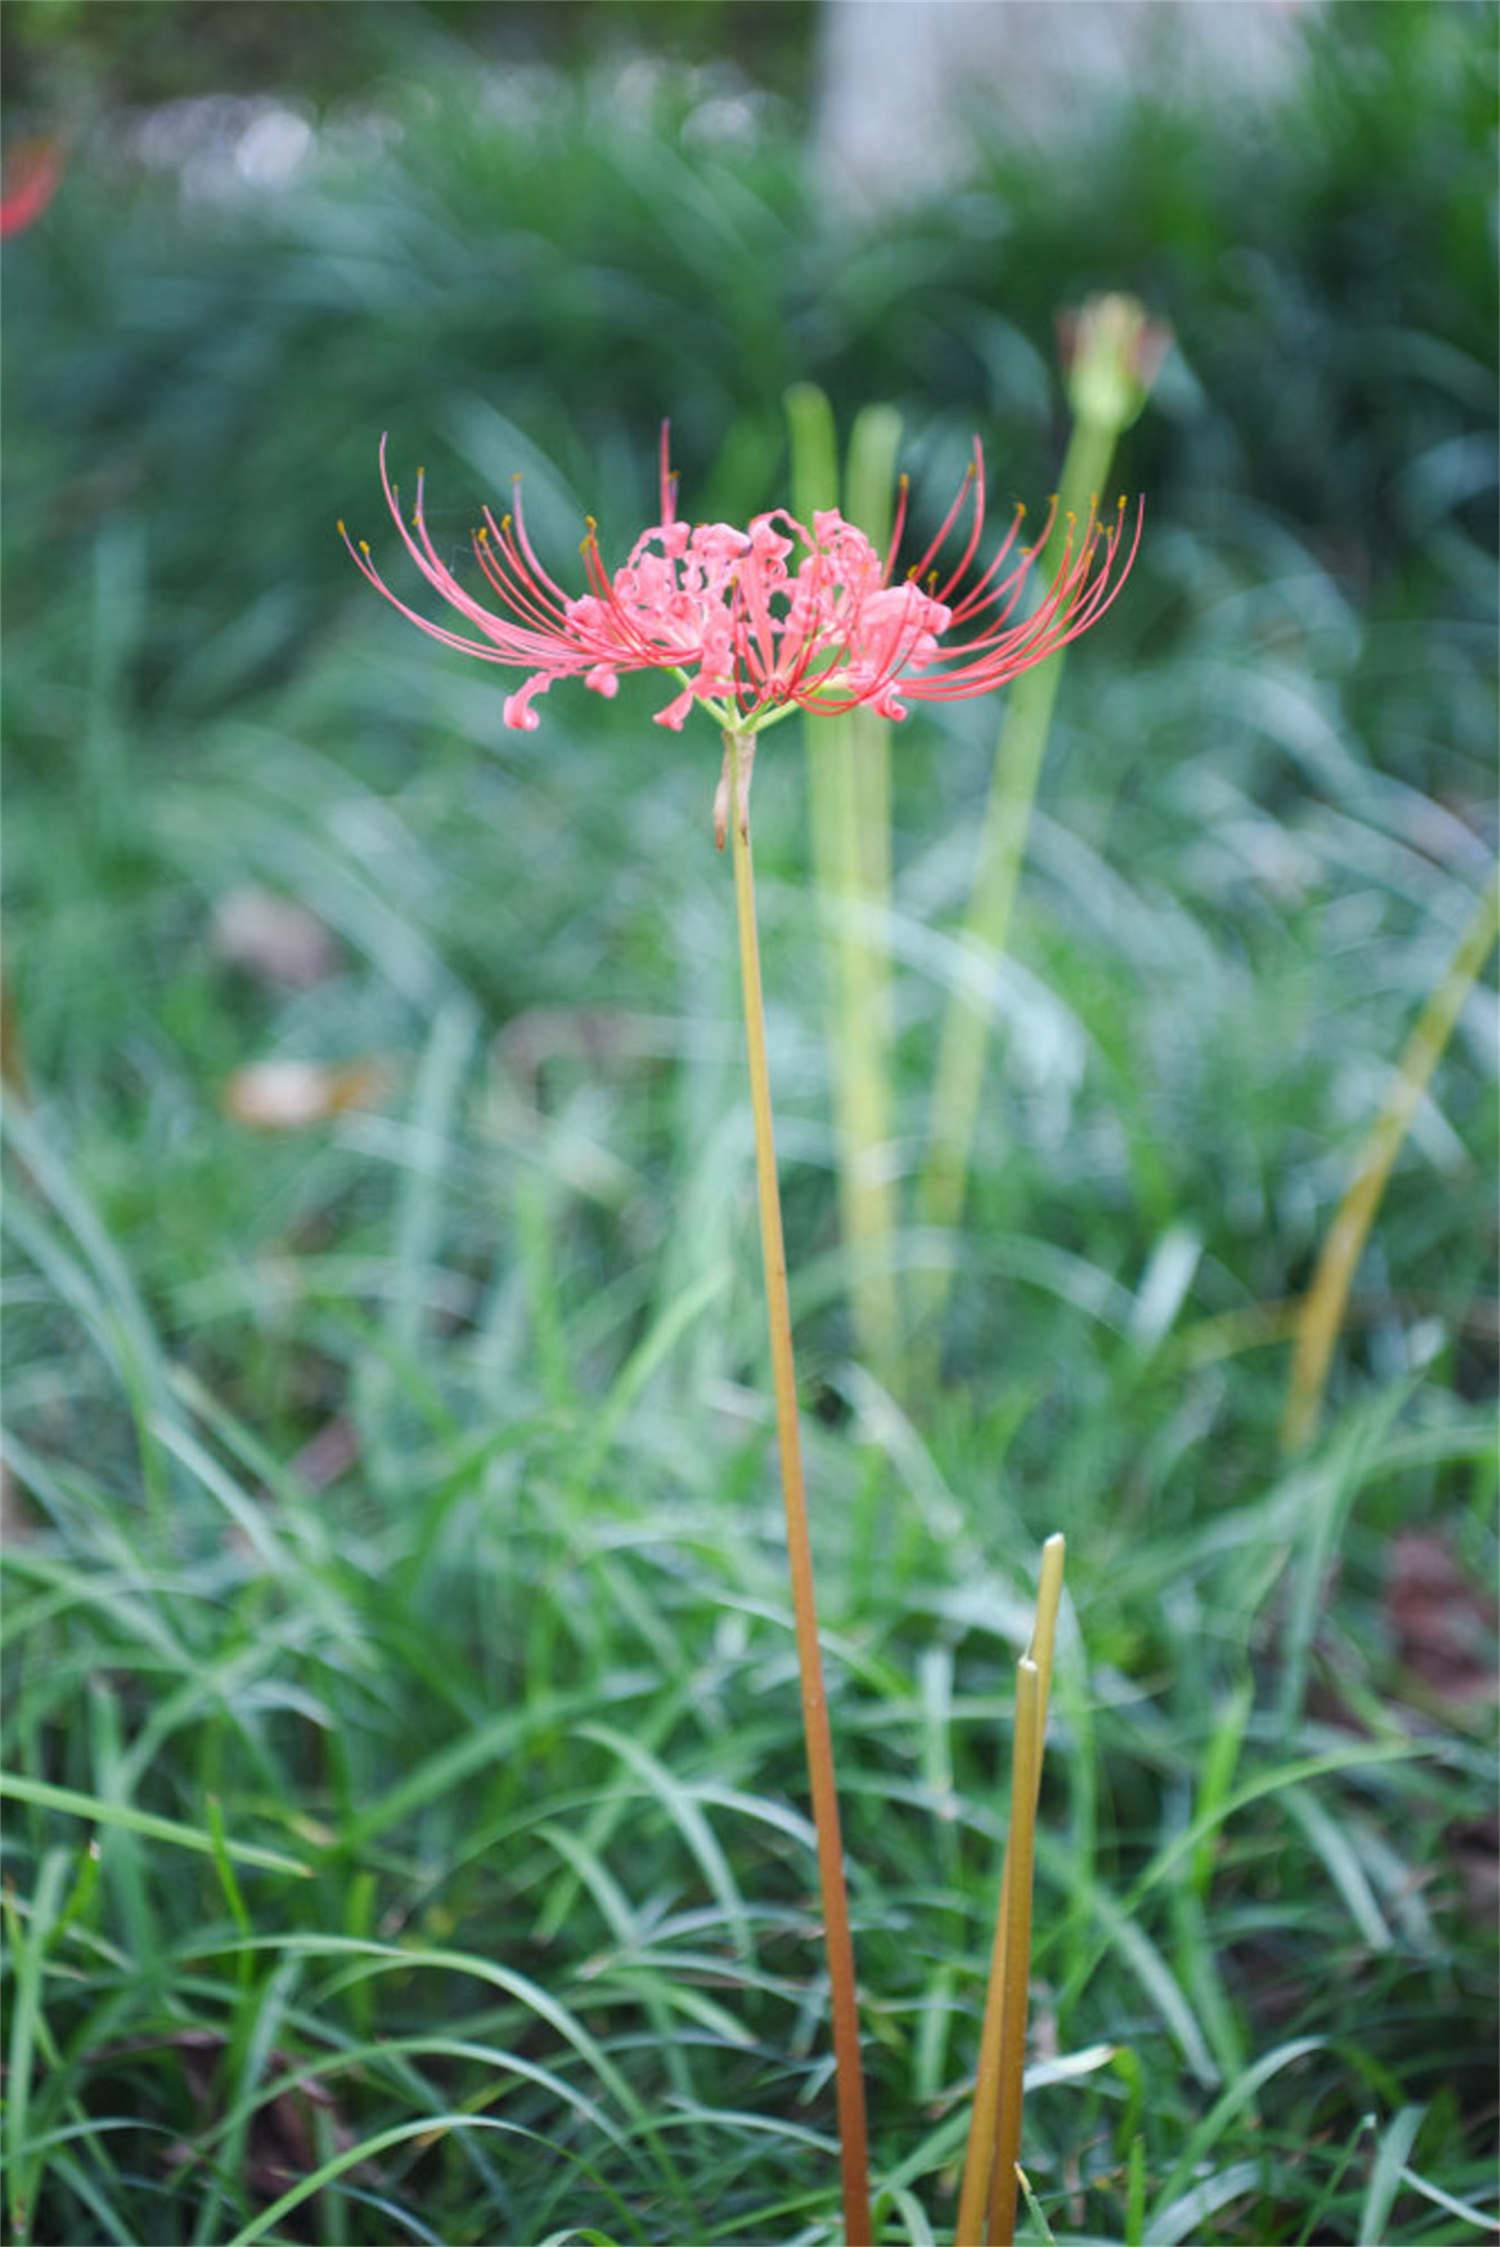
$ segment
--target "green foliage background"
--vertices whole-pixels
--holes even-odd
[[[1003,495],[1044,497],[1065,435],[1051,333],[1057,309],[1100,286],[1137,289],[1179,335],[1121,478],[1149,502],[1129,596],[1073,656],[1045,778],[965,1240],[946,1382],[904,1412],[849,1364],[798,751],[788,727],[757,780],[774,1064],[886,2218],[892,2239],[947,2224],[993,1906],[1010,1676],[1038,1539],[1061,1527],[1078,1630],[1068,1639],[1045,1794],[1028,2166],[1058,2239],[1477,2238],[1492,2172],[1487,1706],[1436,1684],[1396,1588],[1414,1531],[1493,1580],[1493,1019],[1467,1011],[1365,1259],[1325,1439],[1290,1465],[1274,1440],[1285,1375],[1278,1309],[1304,1281],[1388,1072],[1493,855],[1494,15],[1485,8],[1342,5],[1309,29],[1304,74],[1254,117],[1185,117],[1140,97],[1082,148],[988,149],[971,182],[875,224],[840,217],[809,176],[804,10],[11,8],[9,97],[23,126],[78,120],[55,203],[5,250],[8,973],[29,1095],[11,1099],[6,2145],[15,2235],[41,2239],[826,2239],[835,2203],[724,872],[708,840],[716,746],[650,725],[650,684],[507,735],[492,677],[444,658],[354,579],[333,528],[383,538],[373,447],[386,427],[454,544],[518,466],[547,555],[566,562],[586,511],[617,548],[645,516],[660,417],[694,515],[742,515],[781,496],[784,392],[901,407],[919,508],[940,504],[977,425]],[[901,1159],[911,1166],[996,713],[955,706],[896,738]],[[390,1097],[302,1134],[252,1135],[220,1106],[246,1062],[379,1058]],[[337,970],[300,991],[236,970],[212,941],[215,907],[249,881],[312,907],[338,945]],[[253,113],[177,118],[174,159],[145,105],[270,87],[318,129],[283,187],[251,192],[224,155]],[[748,16],[777,20],[769,91],[734,75]],[[1446,1595],[1473,1669],[1489,1660],[1480,1593]]]

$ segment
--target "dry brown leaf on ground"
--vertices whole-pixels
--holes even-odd
[[[1385,1598],[1386,1614],[1402,1669],[1448,1701],[1475,1701],[1497,1696],[1495,1637],[1498,1620],[1495,1603],[1465,1575],[1443,1534],[1429,1528],[1410,1528],[1397,1535],[1391,1543]]]
[[[356,1463],[360,1455],[359,1429],[347,1415],[339,1414],[329,1421],[296,1453],[291,1462],[291,1474],[305,1487],[318,1493],[336,1482]]]
[[[341,2150],[352,2143],[352,2133],[342,2121],[332,2092],[326,2084],[314,2078],[291,2083],[262,2101],[252,2116],[244,2151],[244,2178],[251,2191],[262,2200],[271,2200],[309,2175],[321,2159],[313,2116],[316,2109],[328,2117],[333,2144]],[[229,2048],[226,2039],[210,2031],[179,2031],[168,2040],[179,2054],[202,2130],[210,2130],[220,2119],[228,2099],[224,2070]],[[274,2047],[265,2058],[266,2077],[295,2076],[296,2063],[286,2052]],[[202,2158],[196,2144],[182,2140],[168,2150],[168,2163],[175,2168],[193,2166]],[[126,2043],[113,2049],[123,2052],[133,2048]]]

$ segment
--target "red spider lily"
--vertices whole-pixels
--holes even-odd
[[[444,645],[529,674],[504,703],[505,724],[530,731],[540,723],[532,702],[558,679],[577,676],[601,695],[613,696],[625,671],[666,670],[682,689],[655,719],[677,731],[696,702],[722,727],[747,736],[795,708],[832,715],[864,704],[888,719],[903,719],[911,702],[985,694],[1053,653],[1095,623],[1116,597],[1139,547],[1141,510],[1128,531],[1126,501],[1106,520],[1092,506],[1085,524],[1068,519],[1055,572],[1036,602],[1023,609],[1029,574],[1054,531],[1055,501],[1032,543],[1019,544],[1025,511],[1018,506],[996,555],[972,575],[985,521],[985,471],[980,444],[943,524],[899,582],[892,578],[906,515],[906,478],[902,478],[894,532],[884,558],[836,509],[815,512],[810,529],[780,509],[755,517],[744,531],[724,523],[690,525],[678,518],[665,424],[660,447],[660,520],[641,534],[621,568],[607,570],[592,518],[582,548],[587,592],[570,597],[542,567],[527,533],[517,479],[511,511],[497,522],[489,509],[472,537],[474,557],[493,603],[475,598],[441,558],[427,528],[421,470],[410,524],[403,517],[381,443],[380,470],[386,500],[403,542],[423,577],[473,630],[468,633],[425,619],[394,594],[374,566],[367,543],[340,532],[362,574],[404,615]],[[944,576],[935,562],[967,511],[969,519],[958,561]]]

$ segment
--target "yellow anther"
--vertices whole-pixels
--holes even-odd
[[[347,532],[346,525],[343,519],[339,519],[337,523],[337,528],[340,535],[347,538]]]
[[[359,548],[362,553],[368,556],[370,552],[369,542],[363,539],[359,541]]]
[[[479,543],[483,544],[487,542],[489,534],[487,526],[481,526],[477,531],[475,535]]]
[[[592,537],[597,534],[597,520],[590,515],[585,518],[589,536]]]

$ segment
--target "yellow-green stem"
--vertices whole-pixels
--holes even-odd
[[[854,860],[847,868],[840,945],[842,964],[839,1025],[846,1082],[843,1167],[848,1175],[848,1235],[854,1262],[852,1290],[857,1335],[874,1372],[889,1388],[900,1388],[900,1320],[892,1247],[896,1224],[895,1184],[891,1174],[890,998],[887,923],[891,885],[891,725],[863,705],[849,713],[847,746],[851,797],[847,813]],[[851,433],[846,472],[846,513],[881,551],[888,544],[901,419],[890,407],[872,406],[859,413]]]
[[[775,1154],[744,763],[744,746],[737,734],[725,735],[730,771],[729,808],[767,1312],[806,1750],[815,1829],[831,2007],[845,2230],[848,2247],[870,2247],[873,2237],[868,2180],[867,2136],[855,1976],[830,1728],[818,1635],[809,1524],[801,1449],[782,1219]]]
[[[1387,1095],[1366,1139],[1353,1179],[1336,1212],[1300,1312],[1281,1440],[1289,1450],[1300,1445],[1313,1434],[1354,1274],[1397,1156],[1465,1000],[1500,930],[1500,869],[1495,870],[1449,964],[1429,998],[1405,1048]]]
[[[955,2233],[955,2247],[983,2247],[989,2226],[992,2176],[1003,2157],[1002,2131],[1010,2129],[1007,2063],[1012,2047],[1024,2056],[1029,1947],[1031,1881],[1039,1749],[1038,1740],[1039,1672],[1028,1655],[1017,1663],[1010,1826],[993,1947],[971,2125]],[[1014,2119],[1012,2169],[1019,2140],[1019,2110]]]
[[[1040,1677],[1035,1664],[1024,1659],[1018,1666],[1017,1715],[1017,1762],[1022,1814],[1013,1825],[1005,1885],[1005,1920],[1001,2081],[987,2228],[988,2247],[1013,2247],[1029,1994],[1035,1825],[1042,1752]]]
[[[998,743],[964,932],[966,945],[986,967],[1005,953],[1035,797],[1066,650],[1061,650],[1014,681]],[[917,1190],[917,1213],[923,1226],[952,1233],[961,1218],[982,1091],[990,1024],[990,1006],[982,993],[959,983],[949,996],[942,1029],[930,1111],[929,1143]],[[1044,572],[1065,539],[1070,512],[1081,524],[1095,495],[1103,497],[1117,434],[1111,425],[1081,419],[1075,426],[1063,468],[1057,525],[1040,563]],[[927,1272],[919,1303],[925,1321],[935,1330],[950,1286],[951,1265],[946,1261]],[[926,1341],[929,1370],[934,1370],[940,1347],[934,1330]]]
[[[1021,2039],[1012,2046],[1002,2041],[995,2158],[990,2181],[987,2233],[988,2247],[996,2247],[1002,2239],[1007,2207],[1013,2224],[1021,2110],[1023,2097],[1025,2016],[1023,2009]],[[1066,1548],[1064,1538],[1059,1532],[1048,1538],[1043,1548],[1035,1622],[1028,1656],[1036,1665],[1038,1681],[1038,1709],[1034,1767],[1030,1797],[1032,1837],[1039,1795]],[[1011,1909],[1007,1864],[1000,1909],[1001,1924],[1007,1929],[999,1999],[1002,2021],[1011,1983],[1016,1973],[1030,1987],[1029,1905],[1026,1950],[1017,1960],[1009,1932]],[[1000,2148],[1013,2135],[1017,2146],[1007,2167],[1002,2168]]]
[[[1024,1660],[1037,1672],[1038,1734],[1029,1794],[1019,1788],[1022,1714],[1018,1672],[1016,1732],[1013,1744],[1011,1831],[1005,1858],[982,2027],[979,2064],[955,2247],[981,2239],[980,2224],[985,2223],[984,2237],[993,2238],[1003,2196],[994,2150],[1009,2097],[1019,2103],[1024,2062],[1024,2019],[1021,2044],[1012,2051],[1005,2044],[1007,1990],[1011,1981],[1011,1871],[1018,1827],[1024,1820],[1034,1830],[1066,1550],[1064,1537],[1057,1532],[1044,1542],[1032,1636]],[[1021,1979],[1029,1980],[1029,1923],[1028,1950],[1021,1962]]]
[[[1032,1638],[1028,1651],[1039,1671],[1042,1723],[1045,1728],[1049,1707],[1055,1652],[1056,1629],[1063,1583],[1067,1542],[1060,1531],[1048,1537],[1042,1549],[1036,1612]]]

